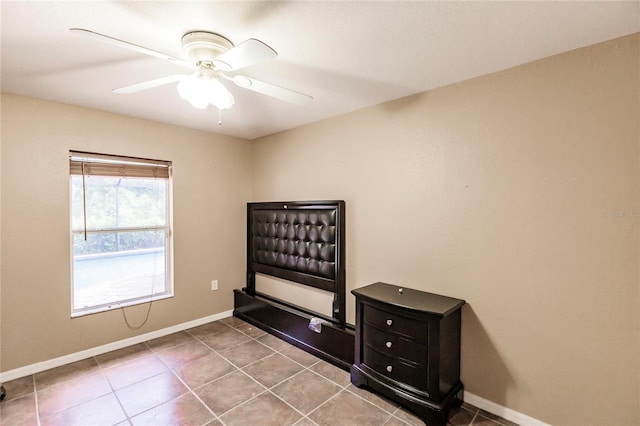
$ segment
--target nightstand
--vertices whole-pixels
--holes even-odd
[[[356,298],[356,334],[354,363],[351,368],[351,382],[357,386],[367,386],[406,407],[417,414],[430,426],[446,425],[450,408],[462,402],[463,385],[460,381],[460,355],[461,309],[466,301],[383,283],[375,283],[352,291]]]

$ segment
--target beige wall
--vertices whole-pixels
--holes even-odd
[[[2,209],[1,218],[2,242],[2,321],[0,330],[2,341],[2,372],[229,310],[233,307],[232,289],[240,287],[244,279],[245,241],[235,236],[245,228],[245,203],[251,196],[250,143],[242,140],[75,107],[2,94]],[[154,302],[148,323],[138,331],[128,330],[120,310],[70,319],[70,278],[68,153],[70,149],[145,157],[173,161],[175,276],[175,298]],[[125,309],[133,326],[143,321],[146,305]],[[219,291],[211,292],[209,281],[219,279]]]
[[[462,380],[469,392],[548,423],[563,425],[640,425],[640,315],[639,281],[640,185],[640,78],[639,35],[632,36],[579,50],[263,138],[253,143],[253,200],[345,199],[347,207],[347,286],[350,290],[379,280],[465,299],[468,303],[463,312]],[[353,321],[353,298],[348,295],[349,320]]]

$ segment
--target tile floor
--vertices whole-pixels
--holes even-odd
[[[350,384],[349,373],[319,359],[236,318],[231,317],[204,325],[5,383],[7,397],[0,405],[0,426],[32,425],[42,426],[109,425],[248,425],[252,426],[271,425],[359,425],[423,425],[419,419],[398,405],[364,389],[359,389]],[[451,425],[513,426],[515,424],[466,404],[451,413],[449,421]]]

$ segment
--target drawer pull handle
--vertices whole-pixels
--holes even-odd
[[[392,346],[392,342],[391,341],[387,341],[386,343],[386,347],[389,348],[393,347]]]
[[[393,324],[393,320],[391,319],[387,319],[386,322],[387,325],[390,326]]]
[[[393,367],[389,365],[389,366],[386,367],[386,369],[388,372],[392,372],[393,368]]]

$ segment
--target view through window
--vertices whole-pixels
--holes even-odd
[[[172,295],[170,195],[170,163],[121,157],[72,152],[70,158],[71,194],[72,292],[72,315],[76,316],[139,303]]]

